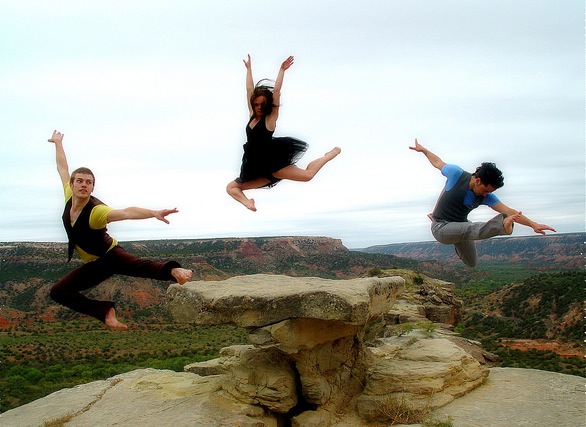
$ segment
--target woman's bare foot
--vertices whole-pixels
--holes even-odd
[[[334,147],[334,148],[325,154],[324,157],[328,158],[330,160],[334,159],[335,157],[341,153],[341,148],[338,147]]]
[[[128,327],[124,324],[120,322],[117,320],[114,308],[112,307],[107,314],[105,319],[104,322],[106,326],[113,330],[126,330]]]
[[[176,267],[171,270],[172,275],[180,285],[184,284],[192,278],[192,274],[193,274],[192,270],[184,269],[185,268]]]
[[[247,198],[243,191],[244,190],[243,185],[248,187],[245,189],[259,188],[269,183],[269,180],[265,178],[259,178],[261,179],[254,180],[244,184],[241,184],[236,181],[232,181],[227,185],[226,190],[229,195],[248,209],[254,212],[256,211],[255,203],[254,199]]]
[[[513,230],[514,223],[519,219],[522,214],[522,212],[516,212],[518,213],[512,215],[508,215],[503,221],[503,226],[506,233],[507,234],[512,234]]]
[[[246,201],[242,203],[246,208],[254,212],[258,211],[257,210],[255,206],[255,202],[254,199],[247,199]]]

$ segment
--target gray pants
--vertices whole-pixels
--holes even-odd
[[[487,222],[457,222],[435,221],[432,222],[431,230],[434,237],[437,241],[443,244],[453,244],[457,254],[464,263],[473,268],[477,262],[477,254],[474,240],[481,240],[500,235],[504,235],[511,234],[506,232],[503,225],[503,221],[507,216],[504,214],[499,214]]]

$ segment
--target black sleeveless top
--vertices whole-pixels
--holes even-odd
[[[72,258],[74,250],[76,245],[88,253],[97,256],[102,256],[106,254],[113,243],[113,239],[108,235],[106,227],[95,230],[90,228],[89,222],[91,211],[95,206],[105,204],[94,196],[90,196],[90,199],[72,226],[70,212],[72,204],[72,198],[70,198],[66,204],[62,218],[64,226],[68,236],[68,263]]]

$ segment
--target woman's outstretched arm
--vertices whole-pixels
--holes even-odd
[[[254,111],[250,103],[250,99],[254,90],[254,82],[252,74],[251,63],[251,59],[248,53],[247,59],[243,60],[245,66],[247,70],[246,75],[246,83],[247,103],[250,115],[252,115]]]
[[[278,73],[273,92],[273,106],[271,114],[267,118],[267,128],[272,129],[276,128],[276,123],[279,113],[281,90],[284,78],[285,71],[290,68],[294,61],[294,56],[289,56],[286,60],[282,62],[281,66]]]

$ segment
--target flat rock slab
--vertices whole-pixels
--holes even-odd
[[[103,381],[98,381],[62,390],[22,406],[0,414],[0,427],[41,426],[50,421],[62,420],[57,425],[82,427],[109,426],[139,427],[152,426],[236,426],[251,427],[277,425],[276,421],[262,415],[262,409],[236,403],[222,397],[219,391],[220,385],[215,377],[202,378],[195,374],[146,369],[126,373]],[[539,370],[511,368],[492,368],[487,382],[470,393],[435,411],[434,415],[441,420],[451,415],[453,427],[583,427],[586,414],[586,398],[584,394],[584,378]],[[374,427],[351,413],[330,427]]]
[[[487,383],[434,412],[441,417],[452,416],[454,427],[568,427],[578,427],[586,425],[586,397],[584,393],[584,378],[582,377],[531,369],[507,368],[491,368]]]
[[[308,318],[326,320],[335,320],[363,326],[370,318],[387,312],[392,306],[404,287],[404,279],[400,277],[368,278],[361,278],[349,280],[334,280],[311,277],[292,277],[281,275],[259,274],[233,277],[223,281],[200,281],[190,282],[184,285],[172,284],[167,291],[167,304],[176,322],[212,325],[233,323],[243,327],[260,327],[273,324],[290,318]]]
[[[45,426],[43,425],[86,427],[106,427],[115,426],[134,427],[157,426],[233,426],[251,427],[277,425],[272,416],[267,416],[262,408],[240,403],[231,398],[225,397],[221,392],[220,378],[216,376],[203,378],[191,373],[181,373],[165,370],[141,369],[113,377],[108,380],[95,382],[61,390],[46,397],[0,414],[0,426],[4,427]]]

